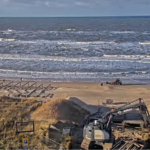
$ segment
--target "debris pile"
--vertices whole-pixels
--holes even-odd
[[[68,121],[72,121],[78,123],[79,123],[83,120],[84,116],[89,114],[89,112],[80,106],[76,103],[74,103],[74,102],[64,98],[58,98],[60,99],[55,99],[48,101],[50,102],[45,103],[34,112],[33,113],[31,116],[31,118],[37,120],[50,119],[63,120]]]
[[[134,150],[132,149],[137,150],[142,150],[144,146],[144,145],[138,143],[134,141],[127,141],[120,139],[122,140],[120,140],[115,144],[111,150],[117,150],[115,149],[120,150],[126,149],[129,150]]]

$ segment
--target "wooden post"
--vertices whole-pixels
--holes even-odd
[[[98,106],[100,106],[99,100],[101,99],[98,99]]]
[[[16,136],[18,132],[17,127],[17,122],[16,125]]]
[[[35,131],[35,126],[34,125],[35,125],[33,120],[33,132]]]

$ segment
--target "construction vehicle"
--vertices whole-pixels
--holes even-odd
[[[110,150],[113,146],[115,143],[115,139],[112,131],[112,127],[113,123],[112,122],[114,117],[123,115],[130,112],[137,111],[141,116],[142,120],[124,120],[123,125],[129,124],[133,125],[138,124],[141,128],[141,132],[144,136],[145,138],[145,142],[149,140],[150,138],[150,122],[149,113],[147,108],[142,98],[140,98],[136,100],[126,104],[118,108],[114,108],[110,111],[102,114],[98,112],[94,114],[88,116],[84,121],[83,138],[84,138],[81,145],[81,148],[88,150],[89,149],[106,149]]]
[[[72,148],[72,141],[73,135],[71,131],[71,128],[69,127],[65,127],[64,129],[63,127],[62,138],[61,143],[64,148],[68,150]]]
[[[62,136],[61,143],[62,147],[67,150],[72,149],[73,145],[72,146],[73,142],[72,143],[74,135],[77,131],[77,126],[75,125],[72,127],[64,127],[62,132]]]
[[[115,85],[122,85],[122,81],[120,79],[116,79],[116,81],[106,82],[106,84]]]

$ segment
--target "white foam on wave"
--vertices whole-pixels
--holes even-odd
[[[124,80],[132,80],[129,82],[133,82],[134,80],[140,83],[147,83],[147,81],[144,82],[143,79],[149,80],[150,78],[150,76],[145,74],[132,74],[127,76],[123,76],[120,74],[110,74],[95,72],[96,73],[86,72],[41,72],[29,71],[11,70],[0,69],[0,76],[3,77],[7,77],[12,78],[10,77],[23,78],[40,79],[49,79],[53,81],[71,81],[78,80],[82,81],[86,80],[91,81],[96,81],[96,83],[99,79],[109,79],[109,80],[114,78],[119,78],[123,80],[124,83]]]
[[[79,77],[81,75],[82,78],[82,75],[87,76],[93,76],[108,77],[105,75],[109,75],[109,77],[112,77],[112,75],[130,74],[132,73],[133,74],[134,72],[136,77],[138,74],[136,76],[136,73],[146,74],[149,72],[145,71],[141,71],[127,72],[76,72],[78,71],[74,72],[65,72],[61,71],[55,72],[51,72],[35,71],[26,71],[18,70],[4,69],[0,69],[0,73],[6,73],[4,74],[11,73],[17,73],[18,75],[22,74],[27,75],[43,75],[54,76],[55,78],[55,75],[62,76],[60,75],[68,76]]]
[[[110,31],[110,33],[117,34],[135,34],[137,32],[133,31]]]
[[[68,31],[75,31],[77,29],[73,29],[69,28],[71,29],[65,29]]]
[[[150,45],[150,42],[139,42],[140,45]]]
[[[72,58],[62,57],[48,56],[33,55],[21,55],[13,54],[15,55],[7,54],[1,54],[0,57],[0,59],[7,59],[12,60],[10,59],[21,60],[29,60],[40,61],[44,60],[43,61],[47,60],[58,61],[86,61],[86,59],[82,58]]]
[[[36,43],[40,44],[40,41],[24,41],[18,40],[20,41],[16,41],[17,43],[30,44],[36,44]],[[44,43],[47,41],[43,42]],[[43,41],[44,41],[44,40],[43,39]]]
[[[148,58],[146,59],[150,58],[150,55],[109,55],[105,54],[102,56],[110,58],[110,57],[114,58],[112,57],[117,58],[130,58],[132,59],[137,58],[135,59],[139,58],[137,59],[142,58]]]
[[[9,32],[10,32],[14,31],[11,29],[6,30]]]
[[[65,45],[69,46],[67,45],[72,46],[83,46],[81,45],[85,46],[92,45],[98,46],[96,45],[103,46],[112,46],[112,43],[116,48],[116,46],[120,46],[124,48],[125,47],[129,47],[136,46],[134,45],[138,43],[125,42],[121,43],[117,43],[114,41],[73,41],[69,40],[71,41],[67,40],[51,40],[53,41],[49,40],[34,40],[26,41],[22,40],[8,39],[2,39],[1,37],[1,41],[15,41],[16,43],[31,44],[46,44],[44,43],[51,44]]]
[[[61,41],[57,43],[60,44],[70,44],[68,45],[75,44],[83,45],[88,44],[113,44],[116,42],[112,41],[98,41],[84,42],[80,42],[66,41]]]
[[[103,72],[100,74],[109,75],[127,75],[125,76],[129,75],[128,76],[131,74],[148,74],[148,71],[123,71],[121,72],[104,72],[103,74]]]
[[[139,46],[138,42],[127,42],[117,43],[114,41],[79,41],[63,40],[30,40],[32,41],[15,40],[16,43],[31,44],[29,43],[34,44],[46,44],[44,43],[49,44],[61,45],[72,46],[90,46],[88,45],[96,46],[109,47],[109,49],[112,45],[112,48],[121,47],[121,48],[125,48]]]
[[[91,35],[100,35],[115,34],[135,34],[137,33],[145,35],[149,35],[150,33],[150,32],[147,31],[143,32],[127,31],[111,31],[107,30],[93,31],[95,30],[89,31],[83,31],[77,30],[73,28],[70,28],[66,29],[64,31],[60,31],[54,30],[53,31],[49,30],[41,30],[35,31],[27,30],[29,31],[18,30],[14,30],[10,29],[3,31],[1,31],[5,34],[17,33],[17,34],[21,33],[19,34],[23,33],[21,34],[26,33],[24,34],[29,33],[38,34],[40,33],[45,34],[50,33],[54,34],[52,33],[56,34],[61,33],[59,34],[63,33],[62,34],[67,32],[72,34],[76,34]]]
[[[12,76],[16,77],[20,76],[18,77],[30,77],[45,78],[54,78],[58,79],[57,78],[61,79],[70,77],[71,78],[83,78],[85,77],[90,78],[94,78],[98,76],[99,74],[100,73],[84,72],[61,72],[63,71],[59,72],[45,72],[29,71],[14,70],[4,69],[0,69],[0,75]]]
[[[0,38],[0,41],[11,41],[9,42],[14,41],[16,40],[14,39],[8,39]]]
[[[28,55],[12,54],[1,54],[0,57],[1,60],[23,60],[28,61],[26,60],[33,61],[47,61],[68,62],[68,61],[73,62],[100,62],[104,61],[102,62],[109,61],[107,62],[120,61],[136,62],[145,63],[150,63],[150,56],[144,55],[105,55],[102,57],[79,57],[77,58],[73,57],[75,58],[68,57],[52,56],[36,55]],[[84,50],[87,51],[87,49]]]

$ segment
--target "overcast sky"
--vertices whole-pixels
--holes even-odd
[[[7,17],[5,16],[14,17],[19,17],[23,16],[24,17],[59,17],[80,16],[137,16],[150,15],[150,0],[0,0],[0,17]]]

